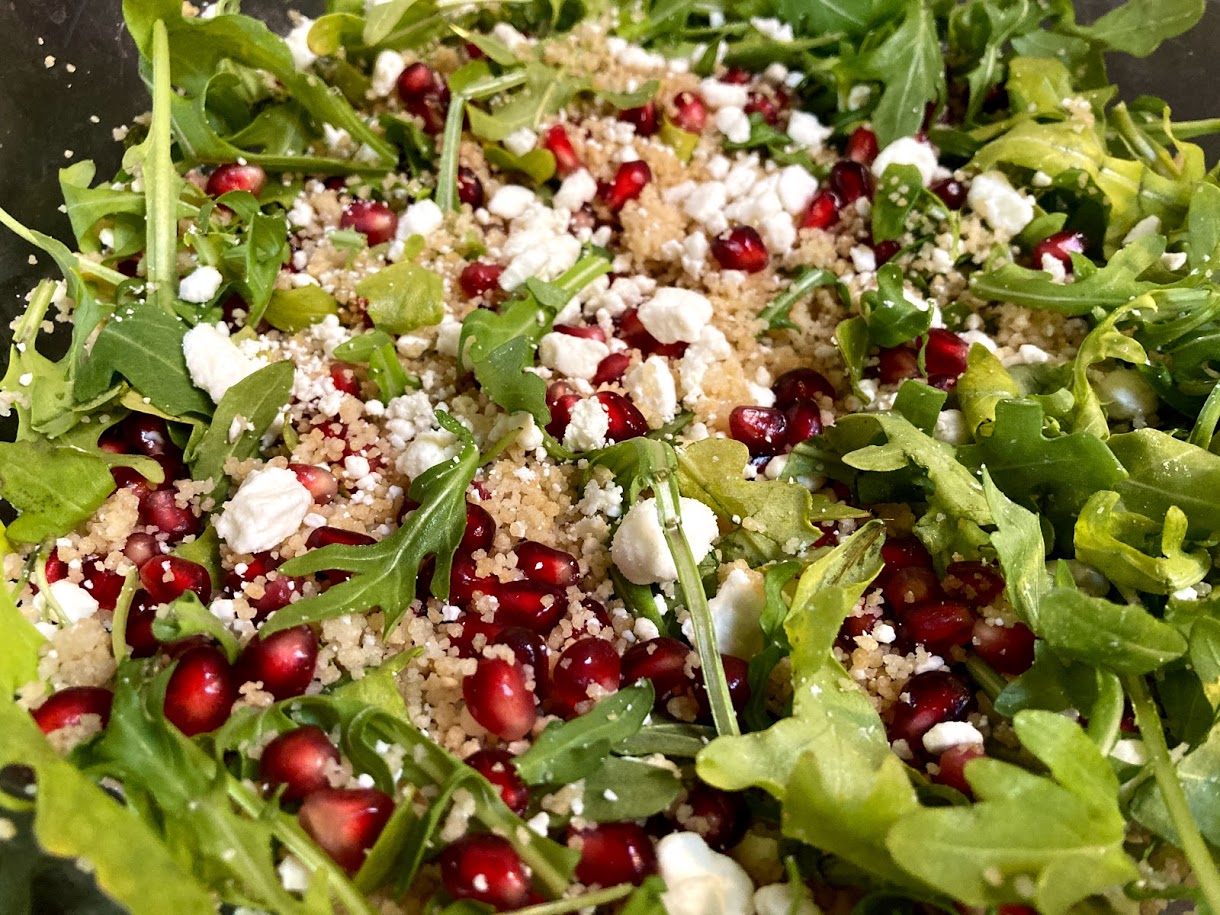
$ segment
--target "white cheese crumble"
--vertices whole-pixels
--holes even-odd
[[[567,176],[561,184],[553,199],[554,205],[574,212],[595,199],[597,192],[597,183],[587,169],[581,169]]]
[[[793,885],[784,883],[760,887],[754,894],[754,903],[758,915],[820,915],[819,909],[805,894],[798,901],[794,898]]]
[[[638,316],[645,329],[661,343],[692,342],[698,340],[704,327],[710,323],[713,312],[711,302],[704,296],[693,291],[676,287],[662,287],[656,291],[652,298],[639,306]]]
[[[709,600],[708,605],[712,615],[718,649],[722,652],[743,658],[748,658],[761,649],[761,631],[759,627],[760,616],[766,602],[762,576],[755,572],[735,568],[728,574],[714,597]]]
[[[223,282],[222,274],[214,267],[205,265],[197,268],[191,273],[181,279],[179,284],[178,297],[184,301],[195,304],[202,304],[212,301]]]
[[[637,502],[629,510],[615,533],[611,546],[611,555],[614,562],[627,579],[636,584],[651,584],[677,580],[677,571],[664,536],[655,499],[649,498]],[[699,562],[711,552],[712,544],[719,532],[716,514],[699,500],[684,497],[679,501],[682,527],[696,562]]]
[[[183,341],[183,350],[187,368],[193,383],[208,394],[217,404],[230,387],[267,365],[265,360],[244,355],[230,339],[227,325],[200,324],[186,332]]]
[[[537,143],[538,135],[532,130],[527,127],[523,127],[510,134],[502,140],[502,145],[514,155],[520,157],[531,151]]]
[[[386,98],[395,92],[398,78],[405,69],[405,62],[400,52],[391,50],[383,50],[377,57],[375,61],[370,84],[371,93],[377,98]]]
[[[984,741],[983,735],[970,723],[965,721],[944,721],[933,725],[924,735],[922,740],[925,751],[934,755],[939,755],[953,746],[972,745],[981,746]]]
[[[215,525],[218,534],[236,553],[256,553],[270,550],[298,531],[313,502],[312,496],[293,472],[282,468],[268,467],[251,473],[228,502]]]
[[[520,217],[537,199],[535,194],[524,186],[508,184],[501,187],[492,197],[487,205],[488,213],[506,219],[514,219]]]
[[[432,467],[455,458],[459,455],[461,449],[457,437],[446,430],[429,430],[418,434],[396,461],[396,468],[410,479],[414,480]]]
[[[94,616],[99,608],[99,603],[86,589],[65,579],[62,579],[48,584],[52,599],[57,603],[69,622],[74,623],[86,618]]]
[[[609,413],[605,406],[595,398],[587,398],[573,405],[570,416],[570,421],[564,433],[563,441],[564,447],[576,452],[592,450],[602,447],[606,444],[606,436],[609,430]]]
[[[712,851],[700,835],[689,832],[677,832],[664,837],[657,845],[657,858],[660,873],[668,889],[661,896],[668,915],[755,915],[754,885],[742,866],[726,855]]]
[[[550,332],[542,337],[539,343],[539,359],[542,365],[567,377],[588,380],[593,378],[601,361],[611,353],[609,347],[599,340],[555,332]]]
[[[923,183],[926,187],[933,181],[938,165],[936,152],[928,143],[920,141],[912,137],[902,137],[889,144],[878,155],[872,166],[873,174],[880,178],[891,164],[915,166],[919,172]]]
[[[1014,189],[1005,176],[1001,172],[991,171],[975,177],[971,183],[968,195],[968,203],[995,231],[1011,236],[1017,234],[1027,226],[1034,216],[1033,200],[1028,196]]]
[[[751,129],[749,118],[742,108],[734,107],[722,108],[716,112],[714,120],[717,128],[729,140],[734,143],[744,143],[749,140]]]
[[[749,102],[749,88],[744,85],[726,83],[710,77],[703,80],[700,85],[700,94],[709,107],[716,109],[731,107],[741,109]]]
[[[675,382],[667,360],[658,356],[650,356],[641,363],[631,367],[623,378],[623,384],[632,401],[642,412],[652,427],[659,427],[673,420],[677,413],[677,396]]]
[[[308,34],[315,21],[308,18],[301,18],[297,25],[285,36],[285,41],[292,56],[295,67],[299,70],[307,70],[317,59],[317,55],[312,52],[308,45]]]
[[[794,111],[790,117],[787,128],[787,133],[792,140],[799,145],[814,152],[821,151],[827,141],[833,134],[833,128],[822,125],[816,115],[801,111]]]

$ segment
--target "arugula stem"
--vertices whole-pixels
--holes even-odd
[[[595,280],[611,271],[611,264],[603,257],[599,255],[589,255],[580,259],[577,263],[554,281],[554,285],[564,290],[570,296],[574,296]]]
[[[767,327],[760,331],[760,336],[771,330],[775,330],[795,327],[790,320],[790,312],[798,301],[814,289],[834,283],[836,279],[835,274],[823,269],[813,269],[804,271],[794,279],[789,288],[772,300],[759,314],[759,318],[767,322]]]
[[[634,891],[635,886],[631,884],[622,884],[571,898],[561,899],[513,910],[513,915],[558,915],[588,909],[624,898]]]
[[[47,554],[39,552],[33,567],[31,576],[38,589],[38,593],[42,596],[46,606],[54,615],[60,626],[67,626],[69,621],[67,616],[54,596],[46,577],[45,573]]]
[[[487,97],[523,84],[526,80],[525,70],[518,70],[496,77],[482,80],[469,86],[462,92],[454,93],[447,114],[442,137],[442,149],[437,172],[436,204],[443,211],[453,211],[457,209],[457,185],[458,159],[465,105],[471,100]]]
[[[172,314],[177,290],[177,190],[178,176],[171,156],[171,115],[170,108],[172,95],[168,35],[164,21],[158,20],[153,28],[152,81],[152,118],[142,170],[146,203],[146,250],[148,285],[151,300]]]
[[[127,281],[128,277],[111,268],[89,260],[70,255],[73,266],[82,277],[88,275],[114,286]],[[0,206],[0,223],[26,242],[55,256],[54,251],[49,251],[45,242],[39,240],[38,235],[20,222]],[[65,268],[61,261],[60,267]],[[49,240],[58,245],[54,240]]]
[[[1008,684],[1007,680],[999,674],[988,664],[976,655],[971,654],[965,662],[967,670],[975,681],[987,696],[993,701]]]
[[[112,617],[111,638],[112,650],[116,663],[121,663],[128,655],[128,646],[126,640],[126,628],[131,603],[138,585],[138,572],[133,568],[126,574],[123,586],[117,599]]]
[[[1176,122],[1172,123],[1173,136],[1178,139],[1191,139],[1220,133],[1220,118],[1213,118],[1190,121]]]
[[[1167,746],[1158,711],[1143,676],[1127,675],[1123,678],[1126,691],[1131,701],[1139,730],[1149,755],[1150,764],[1180,843],[1209,908],[1213,911],[1220,911],[1220,874],[1190,810]]]
[[[1220,383],[1217,383],[1210,392],[1197,418],[1196,423],[1188,439],[1189,443],[1197,446],[1205,450],[1209,450],[1216,432],[1217,426],[1220,422]]]

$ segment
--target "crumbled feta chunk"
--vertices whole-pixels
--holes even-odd
[[[744,108],[749,101],[749,88],[744,85],[726,83],[714,78],[705,78],[700,85],[700,94],[709,107],[716,109],[731,107],[740,109]]]
[[[539,343],[539,360],[543,366],[570,378],[591,379],[596,374],[599,363],[611,353],[609,347],[600,340],[574,336],[557,332],[552,332],[543,336]]]
[[[573,405],[570,415],[570,419],[563,436],[564,447],[572,451],[587,451],[603,447],[607,441],[606,436],[609,430],[609,413],[605,406],[595,398],[586,398]]]
[[[383,50],[377,57],[375,61],[370,85],[371,91],[376,98],[386,98],[395,92],[398,78],[405,69],[405,62],[400,52],[391,50]]]
[[[229,388],[265,366],[265,360],[247,356],[230,340],[228,328],[224,325],[200,324],[186,332],[183,339],[183,352],[190,377],[195,385],[209,394],[217,404]]]
[[[667,888],[662,895],[662,901],[669,915],[755,915],[754,884],[744,869],[729,856],[712,851],[702,837],[693,832],[677,832],[664,837],[657,845],[658,868]]]
[[[784,883],[760,887],[754,894],[754,903],[758,915],[820,915],[819,908],[809,899],[808,894],[802,895],[798,902],[794,898],[793,885]]]
[[[999,172],[991,171],[975,177],[971,183],[968,195],[968,204],[996,231],[1011,236],[1018,233],[1027,226],[1034,216],[1034,206],[1030,197],[1014,189],[1005,176]]]
[[[781,204],[786,212],[793,216],[804,212],[818,188],[818,181],[800,165],[791,165],[781,170],[777,187],[777,191]]]
[[[94,616],[99,608],[99,603],[87,589],[65,579],[49,583],[49,589],[54,602],[58,604],[68,621],[74,623],[86,618]]]
[[[458,438],[446,430],[430,430],[418,434],[396,461],[396,468],[413,481],[433,466],[452,460],[459,455],[461,448]]]
[[[965,721],[943,721],[932,726],[924,735],[922,740],[924,748],[930,754],[937,755],[954,746],[967,745],[982,745],[984,741],[983,735],[970,723]]]
[[[710,323],[713,311],[711,303],[705,296],[687,289],[675,287],[662,287],[657,290],[651,299],[639,306],[638,316],[645,329],[661,343],[692,342],[698,340],[703,328]]]
[[[666,359],[654,355],[629,369],[623,379],[623,384],[633,403],[639,408],[654,429],[673,420],[677,412],[677,396],[675,382]]]
[[[664,536],[655,498],[648,498],[638,502],[630,508],[615,534],[611,546],[611,556],[616,565],[628,580],[636,584],[662,583],[677,580],[677,571]],[[680,500],[681,525],[697,563],[709,554],[719,531],[716,516],[712,510],[697,500],[684,497]]]
[[[501,187],[493,196],[487,205],[488,213],[506,219],[514,219],[520,217],[537,199],[535,194],[527,188],[520,185],[509,184]]]
[[[179,284],[178,297],[187,302],[195,304],[203,304],[212,300],[222,284],[223,278],[220,272],[214,267],[205,265],[197,268],[191,273],[181,279]]]
[[[939,163],[934,149],[926,142],[920,141],[912,137],[902,137],[889,144],[880,152],[872,166],[873,174],[880,178],[891,164],[915,166],[919,172],[923,183],[926,187],[933,181]]]
[[[1158,234],[1161,228],[1161,223],[1159,217],[1155,215],[1150,215],[1136,223],[1126,235],[1123,240],[1123,245],[1127,245],[1147,236]]]
[[[575,212],[595,198],[597,193],[597,184],[595,180],[587,169],[580,169],[567,176],[561,184],[553,199],[554,205]]]
[[[749,140],[751,129],[749,118],[742,108],[732,106],[723,108],[716,112],[714,120],[717,128],[728,140],[734,143],[744,143]]]
[[[747,659],[761,649],[761,630],[759,626],[760,616],[766,601],[761,575],[755,572],[734,568],[727,576],[714,597],[709,600],[708,605],[712,615],[718,648],[722,652]]]
[[[822,125],[816,115],[801,111],[794,111],[790,117],[787,128],[787,133],[792,140],[799,145],[814,152],[820,151],[824,146],[825,142],[833,135],[833,128]]]
[[[527,127],[523,127],[510,134],[502,140],[502,145],[514,155],[520,157],[531,151],[537,144],[538,136],[535,132]]]
[[[400,217],[396,235],[397,239],[404,240],[413,235],[420,235],[426,238],[442,226],[444,219],[444,213],[432,199],[426,199],[417,202],[407,207]]]
[[[938,440],[956,446],[970,442],[970,437],[963,413],[959,410],[953,409],[946,409],[941,412],[937,418],[934,431],[934,437]]]
[[[294,472],[282,468],[268,467],[251,473],[227,503],[215,525],[218,534],[236,553],[253,553],[271,550],[299,529],[313,502],[310,492],[300,482]]]
[[[290,30],[284,39],[292,56],[295,67],[299,70],[306,70],[317,60],[317,55],[312,52],[308,45],[308,34],[314,23],[311,18],[302,18],[294,28]]]

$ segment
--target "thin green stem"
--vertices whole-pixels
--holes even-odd
[[[559,915],[592,908],[622,899],[629,895],[636,887],[631,884],[621,884],[571,898],[561,899],[513,910],[513,915]]]
[[[1211,390],[1197,419],[1194,427],[1188,439],[1190,443],[1206,450],[1210,449],[1220,418],[1220,382]]]
[[[989,698],[993,701],[1008,684],[1007,680],[978,656],[972,654],[967,659],[965,663],[967,670]]]
[[[458,156],[461,139],[465,105],[468,101],[488,97],[523,84],[527,80],[524,70],[517,70],[492,78],[481,80],[454,94],[449,107],[442,136],[442,149],[438,167],[436,201],[439,208],[445,212],[457,210],[457,188]]]
[[[120,663],[128,656],[128,646],[126,640],[126,630],[130,607],[138,582],[138,572],[133,568],[127,573],[113,612],[111,634],[112,650],[116,663]]]
[[[1179,841],[1179,845],[1187,859],[1209,908],[1215,912],[1220,912],[1220,875],[1191,812],[1168,750],[1158,711],[1143,676],[1127,675],[1124,679],[1124,685],[1132,704],[1138,727],[1148,754],[1152,770]]]
[[[1175,122],[1172,125],[1173,136],[1178,139],[1191,139],[1220,133],[1220,118],[1212,118],[1191,121]]]
[[[177,290],[177,205],[179,178],[171,156],[171,112],[172,94],[168,34],[165,23],[159,20],[154,24],[152,64],[152,118],[142,169],[146,203],[146,255],[149,298],[168,312],[173,313]]]
[[[823,269],[811,269],[801,273],[785,291],[779,295],[759,313],[759,317],[767,323],[767,328],[760,332],[760,336],[771,330],[796,327],[789,318],[792,307],[801,299],[815,289],[836,282],[835,274]]]

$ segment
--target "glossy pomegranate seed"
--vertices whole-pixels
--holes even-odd
[[[303,694],[312,680],[318,651],[318,640],[309,626],[303,625],[273,633],[265,637],[258,636],[246,645],[237,663],[239,682],[261,681],[263,690],[280,700]]]
[[[175,556],[160,556],[146,562],[139,571],[141,583],[154,603],[169,603],[188,591],[194,591],[203,603],[208,603],[212,594],[212,584],[208,570],[201,565]]]
[[[68,564],[58,556],[58,552],[52,552],[48,557],[44,565],[44,574],[48,584],[65,579],[68,575]]]
[[[637,407],[623,395],[610,391],[602,391],[595,394],[594,398],[606,409],[609,419],[609,428],[606,436],[608,441],[617,442],[646,434],[649,429],[647,421]]]
[[[874,253],[875,263],[879,266],[883,265],[891,260],[899,251],[901,247],[897,241],[886,241],[873,244],[872,249]]]
[[[497,789],[506,806],[519,816],[525,812],[529,804],[529,790],[517,773],[512,763],[513,755],[502,749],[485,749],[476,752],[465,759],[466,764],[477,771]]]
[[[1035,635],[1024,624],[1017,622],[1010,627],[995,625],[981,619],[975,622],[970,641],[976,653],[998,672],[1013,675],[1022,674],[1033,665]]]
[[[669,358],[680,358],[688,346],[686,342],[679,341],[672,344],[663,344],[648,332],[639,318],[637,309],[632,308],[623,312],[619,319],[619,333],[623,340],[631,347],[639,350],[646,355],[657,355]]]
[[[153,535],[140,532],[132,534],[128,537],[123,550],[124,555],[137,569],[150,559],[161,554],[160,544]],[[48,576],[48,581],[52,580]]]
[[[766,268],[769,263],[770,258],[760,235],[752,226],[737,226],[716,237],[711,244],[711,253],[722,268],[728,270],[738,270],[750,273],[756,273]]]
[[[749,822],[749,812],[743,795],[724,791],[702,783],[697,783],[679,806],[677,813],[678,822],[687,830],[700,834],[713,850],[722,851],[736,845],[743,837]]]
[[[955,646],[965,645],[972,639],[976,615],[964,604],[958,601],[942,600],[911,606],[900,620],[902,634],[915,643],[924,646],[931,652],[940,654]]]
[[[877,157],[879,152],[878,140],[874,131],[867,127],[860,126],[856,128],[848,138],[844,154],[847,159],[865,166],[871,166]]]
[[[534,695],[527,686],[525,673],[522,666],[496,657],[479,659],[476,671],[464,678],[462,687],[464,699],[473,718],[491,733],[507,741],[519,740],[530,732],[537,718]]]
[[[751,92],[743,110],[748,115],[757,113],[761,115],[764,122],[769,125],[774,126],[779,122],[779,109],[773,100],[758,92]]]
[[[841,627],[836,643],[843,651],[849,653],[857,648],[856,638],[872,634],[877,624],[882,618],[882,610],[878,607],[864,607],[861,614],[846,617]]]
[[[397,230],[398,217],[386,204],[375,201],[357,200],[350,203],[341,213],[340,224],[343,229],[350,229],[365,235],[370,248],[393,240]]]
[[[601,696],[618,691],[621,674],[621,658],[610,643],[599,638],[583,638],[572,643],[561,655],[552,673],[552,693],[550,699],[554,712],[566,718],[574,717],[588,708]]]
[[[642,160],[622,163],[618,168],[612,181],[604,190],[602,196],[610,210],[614,212],[620,211],[626,203],[639,197],[646,185],[651,181],[652,175],[649,166]]]
[[[550,650],[541,634],[520,626],[509,626],[491,635],[490,642],[496,645],[506,645],[512,650],[518,663],[528,668],[527,673],[531,674],[535,683],[534,693],[541,698],[546,698],[550,691]]]
[[[968,194],[968,189],[963,183],[953,178],[946,178],[934,182],[929,189],[952,211],[960,210],[965,205]]]
[[[581,615],[571,623],[572,627],[573,639],[612,633],[612,623],[608,612],[602,603],[590,597],[581,599]]]
[[[612,886],[628,883],[639,885],[644,879],[657,872],[657,859],[651,839],[643,827],[631,822],[613,822],[599,824],[572,831],[568,844],[580,850],[581,856],[575,874],[578,881],[591,888]]]
[[[801,228],[826,229],[835,224],[839,219],[842,202],[836,193],[832,190],[823,188],[814,195],[802,220]]]
[[[925,366],[929,379],[941,376],[956,379],[966,370],[966,363],[969,346],[961,337],[951,331],[940,328],[933,328],[928,332],[924,358]]]
[[[556,124],[544,132],[542,136],[542,145],[554,155],[556,162],[556,171],[561,178],[569,175],[583,167],[581,162],[574,149],[566,129],[562,124]]]
[[[97,602],[100,609],[113,611],[120,593],[125,582],[124,576],[100,566],[100,562],[93,557],[84,561],[82,569],[83,580],[81,585]]]
[[[459,284],[466,297],[471,299],[492,294],[498,294],[500,290],[499,281],[505,269],[502,265],[480,261],[476,261],[465,266],[459,276]]]
[[[298,813],[298,819],[303,830],[341,867],[350,874],[357,871],[392,815],[394,807],[393,800],[382,791],[371,788],[346,789],[325,787],[310,793],[305,799]]]
[[[458,899],[471,899],[491,906],[500,912],[521,907],[530,898],[530,883],[527,869],[507,839],[488,833],[466,835],[446,848],[440,856],[441,879],[448,893]]]
[[[482,550],[489,550],[493,543],[496,531],[496,524],[489,513],[479,504],[467,502],[466,507],[466,524],[459,549],[466,553],[472,553]]]
[[[803,401],[812,401],[819,395],[833,400],[835,395],[834,388],[826,378],[815,370],[807,368],[797,368],[784,373],[775,382],[772,389],[776,397],[775,407],[783,409]]]
[[[501,585],[495,577],[478,577],[474,560],[469,555],[457,554],[451,567],[449,603],[464,609],[473,601],[476,593],[491,594]],[[426,569],[421,569],[420,584],[419,590],[421,594],[427,593],[430,588],[433,567],[429,565]]]
[[[897,569],[884,575],[883,595],[891,608],[900,613],[913,606],[937,599],[942,595],[940,580],[933,569],[920,565]]]
[[[162,489],[145,494],[139,505],[139,516],[142,523],[151,527],[175,541],[187,536],[198,533],[201,527],[201,520],[189,508],[178,506],[176,499],[176,489]]]
[[[721,660],[729,690],[730,700],[735,710],[740,713],[749,701],[751,693],[748,681],[748,661],[731,655],[721,654]],[[712,720],[711,708],[707,697],[702,671],[699,671],[695,689],[695,697],[699,705],[699,716],[701,721],[708,722]]]
[[[1072,253],[1083,254],[1089,243],[1087,238],[1083,233],[1070,231],[1061,231],[1050,236],[1037,243],[1033,250],[1033,269],[1043,269],[1044,258],[1049,257],[1059,262],[1068,274],[1073,273]]]
[[[976,744],[964,744],[948,748],[939,756],[938,763],[939,771],[932,777],[937,783],[952,787],[968,797],[972,797],[972,791],[964,773],[965,766],[969,761],[987,756],[984,749]]]
[[[731,411],[729,421],[730,437],[747,445],[752,455],[757,456],[774,455],[782,450],[787,440],[788,422],[784,413],[778,409],[759,406],[738,406]]]
[[[313,725],[306,725],[276,736],[264,749],[259,761],[261,781],[273,787],[283,785],[282,799],[289,801],[299,801],[317,790],[329,787],[328,773],[340,763],[339,751],[321,728]]]
[[[686,670],[692,649],[681,641],[667,637],[658,637],[631,646],[623,655],[621,665],[621,685],[626,686],[644,679],[652,682],[659,706],[675,695],[690,688],[694,682]]]
[[[631,362],[631,356],[624,352],[608,354],[598,365],[597,370],[592,379],[592,384],[598,386],[615,382],[622,378]]]
[[[360,386],[353,366],[345,363],[331,363],[329,370],[329,375],[336,391],[356,397],[360,397]]]
[[[706,126],[708,115],[707,104],[701,96],[687,91],[682,91],[675,95],[673,101],[673,123],[682,130],[697,134],[702,133]]]
[[[119,431],[130,453],[136,453],[151,457],[169,455],[177,458],[181,457],[181,452],[170,438],[166,422],[162,418],[148,414],[133,413],[109,431]]]
[[[97,687],[68,687],[53,694],[31,713],[34,720],[45,735],[62,728],[77,725],[85,714],[99,716],[103,728],[108,723],[113,697],[111,690]]]
[[[883,348],[878,352],[878,378],[885,385],[897,385],[908,379],[918,377],[920,373],[918,361],[918,353],[910,347],[906,346]]]
[[[553,331],[564,335],[586,339],[590,339],[605,343],[607,342],[606,334],[599,326],[593,325],[580,326],[568,325],[554,325]]]
[[[973,607],[983,607],[991,604],[1003,593],[1005,582],[996,568],[977,561],[961,561],[948,564],[943,584],[946,593],[950,596],[961,600]]]
[[[128,612],[125,633],[125,641],[134,659],[150,657],[156,652],[159,643],[152,631],[152,624],[155,618],[157,605],[151,599],[146,591],[136,591]]]
[[[457,190],[459,202],[470,206],[475,209],[482,207],[485,201],[485,192],[481,180],[472,168],[460,165],[457,176]]]
[[[315,549],[332,545],[355,546],[370,545],[376,542],[374,538],[366,534],[328,526],[324,526],[315,529],[311,532],[306,541],[306,549]]]
[[[973,697],[970,688],[960,677],[946,670],[937,670],[915,675],[907,684],[898,703],[894,706],[894,715],[888,730],[891,740],[905,740],[910,750],[916,754],[921,753],[923,736],[933,725],[946,721],[963,719]]]
[[[752,81],[753,77],[748,71],[737,67],[726,69],[725,73],[718,78],[720,82],[733,85],[744,85],[748,84]]]
[[[871,172],[863,165],[858,162],[847,160],[841,160],[831,167],[827,182],[844,206],[862,198],[872,199],[874,184]]]
[[[644,106],[619,111],[618,120],[634,125],[636,134],[642,137],[654,136],[658,129],[658,118],[655,103],[649,100]]]
[[[261,166],[235,163],[227,163],[217,167],[209,177],[206,187],[207,194],[212,197],[218,197],[226,193],[236,191],[246,191],[257,197],[263,190],[266,180],[266,174]]]
[[[417,62],[407,67],[399,77],[397,84],[398,94],[408,111],[423,121],[425,131],[431,134],[439,134],[443,129],[450,100],[450,93],[442,77],[434,70],[423,63]]]
[[[288,469],[296,475],[299,481],[310,493],[315,503],[319,505],[329,504],[338,493],[338,481],[332,472],[325,467],[299,463],[288,464]]]
[[[566,429],[570,422],[572,409],[583,398],[578,394],[569,393],[560,395],[549,404],[551,420],[545,427],[546,431],[558,440],[562,441]]]
[[[238,696],[238,684],[232,668],[218,649],[207,645],[200,645],[189,649],[180,656],[167,685],[164,706],[164,716],[188,737],[214,730],[226,721]]]
[[[518,560],[518,568],[528,579],[563,588],[576,583],[579,576],[579,565],[577,559],[568,553],[542,544],[535,541],[526,540],[518,543],[514,549]]]
[[[794,447],[815,436],[821,434],[823,428],[820,409],[814,404],[809,402],[792,404],[784,412],[787,423],[787,433],[785,439],[786,444]]]
[[[930,569],[933,565],[933,560],[927,549],[919,540],[912,536],[890,538],[882,545],[881,552],[887,572],[917,566]]]
[[[539,581],[524,580],[507,582],[494,582],[489,593],[496,598],[497,604],[493,619],[496,624],[503,626],[520,626],[539,633],[548,633],[565,613],[567,603],[560,590],[549,584]]]
[[[461,657],[481,657],[486,646],[492,643],[493,639],[503,632],[505,627],[492,623],[486,622],[476,615],[468,615],[457,624],[459,630],[454,634],[450,635],[451,644],[457,648]]]

